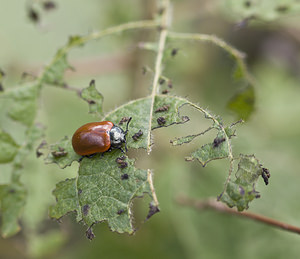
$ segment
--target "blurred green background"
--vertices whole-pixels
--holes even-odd
[[[133,205],[135,224],[139,229],[133,237],[110,232],[106,224],[98,224],[95,228],[96,237],[91,243],[85,236],[86,227],[76,223],[74,215],[65,216],[60,224],[49,220],[47,214],[48,206],[56,201],[51,193],[58,181],[76,175],[77,163],[62,171],[56,165],[44,165],[42,159],[37,160],[32,153],[24,166],[22,179],[28,189],[28,200],[21,223],[23,230],[13,238],[0,240],[0,258],[166,258],[298,258],[300,253],[299,236],[244,219],[209,211],[199,212],[176,204],[175,198],[182,194],[196,198],[216,197],[222,190],[227,175],[228,161],[216,161],[203,168],[197,162],[187,163],[183,158],[199,146],[211,140],[211,135],[201,138],[189,145],[171,148],[169,140],[177,137],[200,132],[208,124],[201,116],[187,108],[183,111],[192,119],[189,123],[155,131],[153,153],[148,157],[144,150],[130,151],[129,156],[137,158],[137,166],[143,168],[153,168],[155,173],[155,186],[162,211],[142,225],[148,210],[148,198],[136,200]],[[250,210],[300,227],[299,214],[300,152],[300,101],[300,15],[289,15],[269,21],[258,20],[238,29],[236,25],[242,18],[232,14],[229,9],[218,1],[173,0],[173,31],[215,34],[246,53],[249,67],[257,81],[256,92],[257,101],[255,112],[248,122],[238,127],[237,138],[233,139],[234,153],[255,154],[271,172],[270,184],[266,187],[261,180],[257,186],[262,196],[250,204]],[[55,9],[47,12],[37,9],[40,13],[40,21],[36,24],[28,18],[28,8],[34,2],[14,0],[1,0],[0,19],[0,67],[7,73],[3,84],[5,88],[14,87],[19,83],[22,73],[27,72],[36,76],[51,59],[58,48],[64,45],[70,35],[82,35],[125,22],[152,18],[156,8],[156,1],[146,0],[85,1],[73,0],[57,0]],[[97,88],[105,97],[104,107],[107,111],[132,99],[147,95],[151,84],[152,73],[142,74],[142,66],[153,67],[155,54],[138,48],[138,42],[157,40],[157,32],[137,31],[114,36],[90,43],[83,47],[72,51],[69,60],[76,70],[66,73],[67,84],[80,88],[87,86],[91,79],[95,79]],[[173,80],[172,93],[183,96],[222,116],[225,122],[230,124],[236,119],[226,108],[226,104],[241,85],[232,79],[234,64],[225,52],[214,46],[206,44],[175,42],[168,42],[165,60],[165,75]],[[78,98],[75,93],[52,87],[43,89],[38,120],[47,127],[46,138],[50,144],[67,135],[72,135],[75,129],[84,123],[100,119],[89,115],[87,105]],[[18,125],[7,120],[1,109],[6,104],[0,99],[0,126],[21,142],[22,134]],[[1,165],[0,183],[9,182],[10,165]],[[173,48],[178,48],[178,54],[172,58],[171,53]],[[33,7],[39,8],[38,0]]]

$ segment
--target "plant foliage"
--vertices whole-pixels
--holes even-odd
[[[211,43],[221,48],[233,57],[237,65],[235,77],[245,82],[246,87],[234,97],[229,104],[229,108],[236,112],[239,119],[248,119],[254,109],[255,96],[254,91],[254,83],[244,61],[244,54],[240,52],[222,40],[214,36],[203,34],[193,34],[172,32],[168,29],[170,17],[170,4],[168,0],[163,0],[162,5],[164,11],[153,20],[140,21],[123,24],[98,32],[94,32],[85,36],[76,36],[70,37],[66,45],[59,49],[53,59],[40,75],[32,81],[6,91],[1,92],[0,98],[4,98],[11,103],[7,112],[8,117],[23,126],[25,137],[23,143],[19,143],[7,132],[0,130],[0,146],[5,152],[0,155],[0,163],[12,163],[13,170],[10,184],[0,185],[0,196],[2,219],[2,235],[6,237],[15,234],[20,229],[18,222],[23,207],[26,201],[26,190],[20,178],[23,163],[29,153],[33,151],[37,145],[36,141],[43,136],[44,128],[35,124],[37,115],[39,97],[43,88],[48,85],[69,89],[64,77],[64,72],[72,67],[68,62],[68,54],[75,47],[81,47],[91,41],[130,30],[145,29],[159,29],[159,38],[157,44],[152,44],[152,49],[156,54],[152,91],[150,95],[143,98],[130,101],[110,112],[105,114],[102,107],[103,95],[96,90],[95,81],[91,81],[88,87],[81,90],[80,97],[88,103],[90,112],[96,114],[104,120],[110,120],[122,127],[126,127],[122,120],[127,117],[132,117],[129,133],[127,137],[127,147],[133,149],[145,148],[150,154],[153,143],[151,135],[155,129],[188,122],[190,118],[181,115],[180,110],[182,106],[187,105],[199,111],[211,124],[206,130],[195,135],[185,136],[172,141],[172,145],[188,144],[196,138],[211,130],[215,130],[215,136],[210,142],[198,148],[186,157],[187,161],[197,160],[203,166],[215,159],[228,159],[230,166],[224,190],[220,196],[220,200],[226,203],[231,207],[235,206],[240,210],[247,209],[250,201],[258,197],[258,192],[253,188],[260,174],[261,166],[254,156],[241,155],[235,180],[230,179],[235,158],[230,139],[235,136],[235,123],[225,127],[221,119],[217,116],[184,98],[173,95],[165,94],[161,91],[159,83],[160,78],[164,78],[162,66],[167,40],[181,40],[205,42]],[[99,222],[107,221],[111,230],[121,233],[133,233],[135,229],[132,223],[132,213],[131,209],[133,200],[146,194],[150,197],[149,213],[147,219],[160,210],[154,187],[152,169],[144,170],[135,167],[135,159],[130,159],[119,150],[98,154],[91,158],[82,158],[74,152],[71,143],[71,135],[54,144],[47,144],[43,142],[36,151],[38,156],[44,154],[46,163],[55,163],[62,169],[71,165],[74,161],[79,162],[78,176],[58,182],[53,193],[56,198],[56,204],[50,207],[50,217],[58,219],[71,212],[75,212],[77,221],[84,222],[87,226],[87,237],[92,239],[94,235],[92,229],[93,225]],[[123,161],[121,165],[117,162],[118,158]],[[145,48],[150,48],[148,43]]]

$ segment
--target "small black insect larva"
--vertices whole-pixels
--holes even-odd
[[[87,204],[83,206],[82,211],[84,216],[86,216],[88,213],[90,208],[91,207]]]
[[[143,134],[143,132],[144,131],[140,130],[132,136],[133,140],[137,141]]]
[[[128,165],[128,163],[124,161],[121,163],[120,162],[119,168],[123,169],[127,167]]]
[[[262,168],[262,172],[261,175],[265,183],[265,185],[268,185],[270,176],[270,173],[268,169],[266,168]]]
[[[122,180],[126,180],[129,179],[129,175],[125,173],[125,175],[124,173],[121,177]]]
[[[124,162],[123,161],[127,158],[124,156],[120,156],[122,157],[117,157],[115,161],[118,163]]]
[[[223,138],[225,137],[220,138],[216,137],[213,142],[213,148],[216,148],[227,139]]]
[[[168,80],[167,85],[170,89],[171,88],[173,87],[172,81],[170,80]]]
[[[121,210],[118,210],[117,214],[120,215],[123,213],[124,213],[125,210],[123,209],[119,209]]]
[[[245,7],[250,7],[251,5],[251,1],[245,1],[244,3]]]
[[[28,11],[28,16],[30,19],[32,21],[36,23],[39,22],[40,19],[39,14],[37,11],[32,8],[31,7]]]
[[[159,81],[160,86],[161,85],[165,83],[165,79],[164,78],[160,78]]]
[[[47,1],[43,3],[43,8],[46,10],[51,10],[56,8],[56,4],[52,1]]]
[[[118,124],[121,125],[126,122],[131,118],[129,117],[123,117]]]
[[[121,157],[116,158],[116,163],[119,164],[119,168],[121,168],[122,169],[127,167],[128,165],[128,163],[124,161],[126,158],[125,156],[121,156]]]
[[[160,112],[168,111],[168,110],[170,106],[171,105],[166,105],[162,106],[156,109],[155,112],[155,113]]]
[[[65,156],[69,153],[65,151],[53,151],[50,153],[54,156],[52,157],[59,158]]]
[[[163,117],[159,117],[157,120],[158,124],[160,125],[164,125],[166,123],[166,119]]]
[[[93,240],[95,237],[95,235],[92,230],[91,227],[87,229],[89,230],[86,231],[86,236],[89,240]]]
[[[173,57],[177,55],[179,49],[177,48],[173,48],[171,52],[171,56]]]

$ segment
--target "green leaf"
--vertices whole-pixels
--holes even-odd
[[[101,93],[99,93],[95,86],[95,82],[96,81],[92,80],[87,88],[84,88],[81,92],[81,96],[84,100],[88,102],[89,106],[89,112],[92,113],[96,113],[100,115],[104,114],[103,113],[102,104],[103,106],[103,97]]]
[[[72,68],[69,64],[67,60],[67,55],[64,51],[66,49],[62,48],[57,51],[57,52],[51,64],[48,65],[45,69],[41,79],[41,82],[50,84],[59,85],[64,85],[64,74],[67,69]]]
[[[213,143],[206,144],[192,153],[191,156],[185,158],[187,162],[188,161],[192,161],[196,159],[200,162],[203,167],[204,167],[208,164],[207,163],[213,160],[227,158],[229,154],[229,146],[228,142],[227,137],[222,130],[219,130],[217,135],[213,142]]]
[[[236,80],[241,80],[246,79],[247,82],[247,70],[245,70],[244,64],[240,62],[237,59],[237,63],[233,73],[233,78]]]
[[[12,99],[12,104],[9,109],[8,114],[12,119],[21,123],[27,126],[31,126],[35,118],[37,110],[37,100],[39,93],[40,85],[36,84],[26,84],[26,85],[15,88],[5,94],[5,97]]]
[[[171,140],[170,143],[174,146],[185,144],[192,142],[195,138],[201,135],[205,135],[204,134],[212,129],[213,129],[213,127],[209,127],[209,128],[202,132],[194,135],[190,135],[179,138],[174,139],[176,140]]]
[[[50,216],[58,219],[69,212],[74,211],[77,213],[77,220],[85,222],[89,227],[87,234],[88,238],[93,238],[93,234],[91,228],[95,223],[106,220],[112,231],[133,233],[131,205],[133,198],[143,196],[146,192],[152,200],[149,213],[147,219],[155,213],[159,211],[158,204],[154,190],[151,171],[138,169],[134,167],[134,161],[125,156],[122,164],[118,162],[117,158],[123,155],[120,150],[112,150],[114,151],[98,154],[91,158],[86,157],[81,160],[78,177],[61,182],[57,186],[54,193],[57,199],[57,204],[50,208]],[[153,116],[150,116],[151,104],[151,97],[142,98],[128,103],[120,107],[107,115],[104,119],[112,121],[116,124],[119,122],[125,131],[126,125],[120,122],[124,121],[124,117],[132,117],[127,138],[127,144],[129,148],[147,148],[147,140],[145,136],[148,136],[149,123],[152,122],[153,128],[164,127],[177,123],[183,123],[189,120],[185,117],[181,118],[179,114],[180,107],[187,102],[185,99],[169,96],[157,96],[154,103]],[[74,153],[70,140],[66,137],[63,141],[51,146],[46,161],[52,163],[56,163],[62,168],[70,164],[75,160],[79,160],[81,157]],[[162,117],[166,118],[163,125],[158,125],[157,118]],[[141,130],[144,133],[134,140],[132,137]]]
[[[235,180],[230,180],[225,191],[221,196],[221,201],[225,203],[230,207],[236,206],[239,211],[246,210],[249,206],[249,202],[256,198],[260,198],[259,192],[255,191],[255,186],[259,177],[260,177],[262,173],[262,169],[261,165],[254,155],[240,155],[240,159],[237,171],[235,175]]]
[[[0,200],[2,220],[1,223],[1,232],[3,237],[9,237],[17,233],[20,229],[18,222],[21,212],[25,204],[26,192],[22,184],[15,182],[17,183],[12,183],[8,185],[0,185]]]
[[[80,205],[78,199],[78,194],[76,178],[71,178],[73,179],[67,179],[64,181],[60,182],[56,185],[56,189],[52,192],[56,198],[57,202],[55,206],[51,206],[49,210],[49,213],[52,218],[60,219],[62,217],[66,214],[73,211],[77,212],[77,218],[78,222],[82,218],[81,214]]]
[[[84,158],[80,165],[78,179],[69,179],[58,184],[54,192],[58,203],[50,209],[50,216],[58,219],[69,212],[75,211],[77,214],[77,220],[80,221],[82,220],[90,227],[98,222],[107,221],[109,226],[112,231],[133,233],[134,229],[132,223],[132,213],[131,209],[133,199],[142,196],[146,193],[152,198],[151,187],[148,180],[148,174],[146,170],[136,169],[134,166],[134,160],[126,158],[128,165],[125,169],[119,168],[115,160],[121,155],[119,150],[115,150],[109,153],[105,153],[103,157],[99,154],[91,158]]]
[[[160,128],[163,127],[167,127],[174,124],[180,124],[189,121],[189,118],[186,116],[180,116],[180,108],[184,105],[188,103],[189,102],[185,99],[177,97],[161,95],[162,96],[157,96],[156,95],[153,109],[154,113],[152,115],[152,129]],[[162,109],[167,106],[167,110]],[[163,118],[163,121],[158,119]]]
[[[189,119],[185,117],[180,117],[179,111],[180,107],[188,102],[187,100],[182,98],[171,96],[156,96],[154,106],[152,119],[150,115],[151,103],[151,98],[149,97],[144,98],[132,101],[120,107],[111,113],[107,115],[104,119],[109,120],[117,124],[123,117],[132,117],[132,120],[129,125],[129,132],[127,138],[127,146],[130,148],[142,148],[147,149],[147,139],[148,131],[150,120],[152,120],[152,129],[169,126],[173,124],[186,122]],[[134,140],[132,137],[141,130],[143,134],[138,140]],[[154,112],[163,106],[168,106],[168,110],[160,112]],[[165,123],[161,125],[158,124],[157,119],[160,117],[164,117]]]
[[[300,12],[300,5],[299,1],[295,0],[275,0],[253,1],[240,1],[231,0],[222,2],[223,7],[229,14],[233,14],[241,18],[247,18],[252,17],[265,20],[274,20],[286,15],[296,14]]]
[[[55,144],[53,144],[49,146],[44,146],[37,152],[42,152],[40,153],[47,152],[47,154],[45,159],[45,163],[49,164],[50,163],[56,163],[60,168],[64,168],[71,165],[73,161],[78,161],[81,157],[81,156],[75,153],[72,146],[71,139],[70,140],[67,136],[64,138],[59,142]]]
[[[19,148],[19,146],[9,134],[0,129],[0,151],[1,149],[0,156],[0,163],[7,163],[12,161],[17,153]]]
[[[255,96],[254,87],[251,85],[249,85],[243,89],[239,92],[230,100],[228,104],[228,108],[236,114],[237,114],[238,118],[238,119],[242,119],[246,121],[250,116],[254,110]]]
[[[174,146],[176,146],[189,143],[193,141],[195,138],[199,136],[199,134],[195,134],[197,135],[190,135],[178,138],[175,139],[170,141],[170,143]]]

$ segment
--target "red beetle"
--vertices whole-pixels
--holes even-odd
[[[119,127],[114,125],[111,121],[94,122],[86,124],[77,129],[72,138],[72,145],[75,152],[80,155],[84,156],[88,156],[97,153],[102,153],[107,151],[112,148],[118,148],[125,152],[121,148],[122,144],[125,143],[125,149],[127,152],[126,140],[126,136],[128,132],[128,125],[131,120],[131,116],[127,122],[126,131]]]

